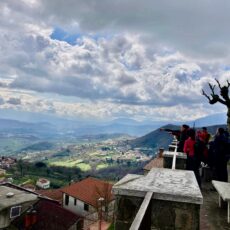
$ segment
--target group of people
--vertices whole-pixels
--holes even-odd
[[[222,128],[218,128],[216,133],[213,139],[211,141],[211,135],[207,132],[207,128],[203,126],[202,130],[196,130],[189,127],[187,124],[182,125],[180,130],[163,129],[168,132],[169,132],[176,137],[179,142],[178,145],[177,151],[186,153],[187,155],[186,169],[194,171],[198,184],[201,185],[201,180],[199,170],[202,161],[204,165],[209,166],[213,172],[213,179],[226,182],[228,181],[228,176],[227,167],[229,147],[229,135],[227,131]]]

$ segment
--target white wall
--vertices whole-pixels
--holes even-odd
[[[92,209],[95,209],[91,206],[89,206],[89,212],[85,211],[84,208],[84,202],[83,202],[80,200],[76,199],[76,206],[74,203],[74,198],[70,196],[69,197],[69,204],[67,205],[65,205],[65,198],[66,194],[64,192],[63,194],[63,207],[77,214],[84,215],[82,216],[88,215],[91,211],[92,213]]]

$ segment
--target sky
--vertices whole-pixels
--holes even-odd
[[[230,79],[230,2],[226,0],[173,0],[167,1],[134,0],[0,0],[0,110],[7,109],[15,111],[48,114],[70,119],[109,120],[121,117],[125,117],[140,120],[162,120],[185,121],[195,119],[209,115],[226,111],[225,106],[217,104],[213,106],[208,104],[207,99],[200,93],[204,88],[209,94],[208,83],[215,83],[215,77],[223,84]]]

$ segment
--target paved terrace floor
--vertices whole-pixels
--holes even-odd
[[[227,223],[227,205],[223,205],[223,207],[219,209],[218,200],[218,194],[213,187],[211,183],[212,182],[203,182],[202,185],[202,190],[201,190],[203,195],[204,201],[203,205],[201,207],[200,224],[200,229],[203,230],[230,230],[230,224]],[[229,180],[230,182],[230,166],[228,169]]]

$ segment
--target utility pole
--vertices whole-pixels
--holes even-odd
[[[102,207],[104,199],[105,198],[101,197],[98,199],[99,207],[99,219],[98,224],[99,222],[98,226],[98,230],[101,230],[102,218]]]

